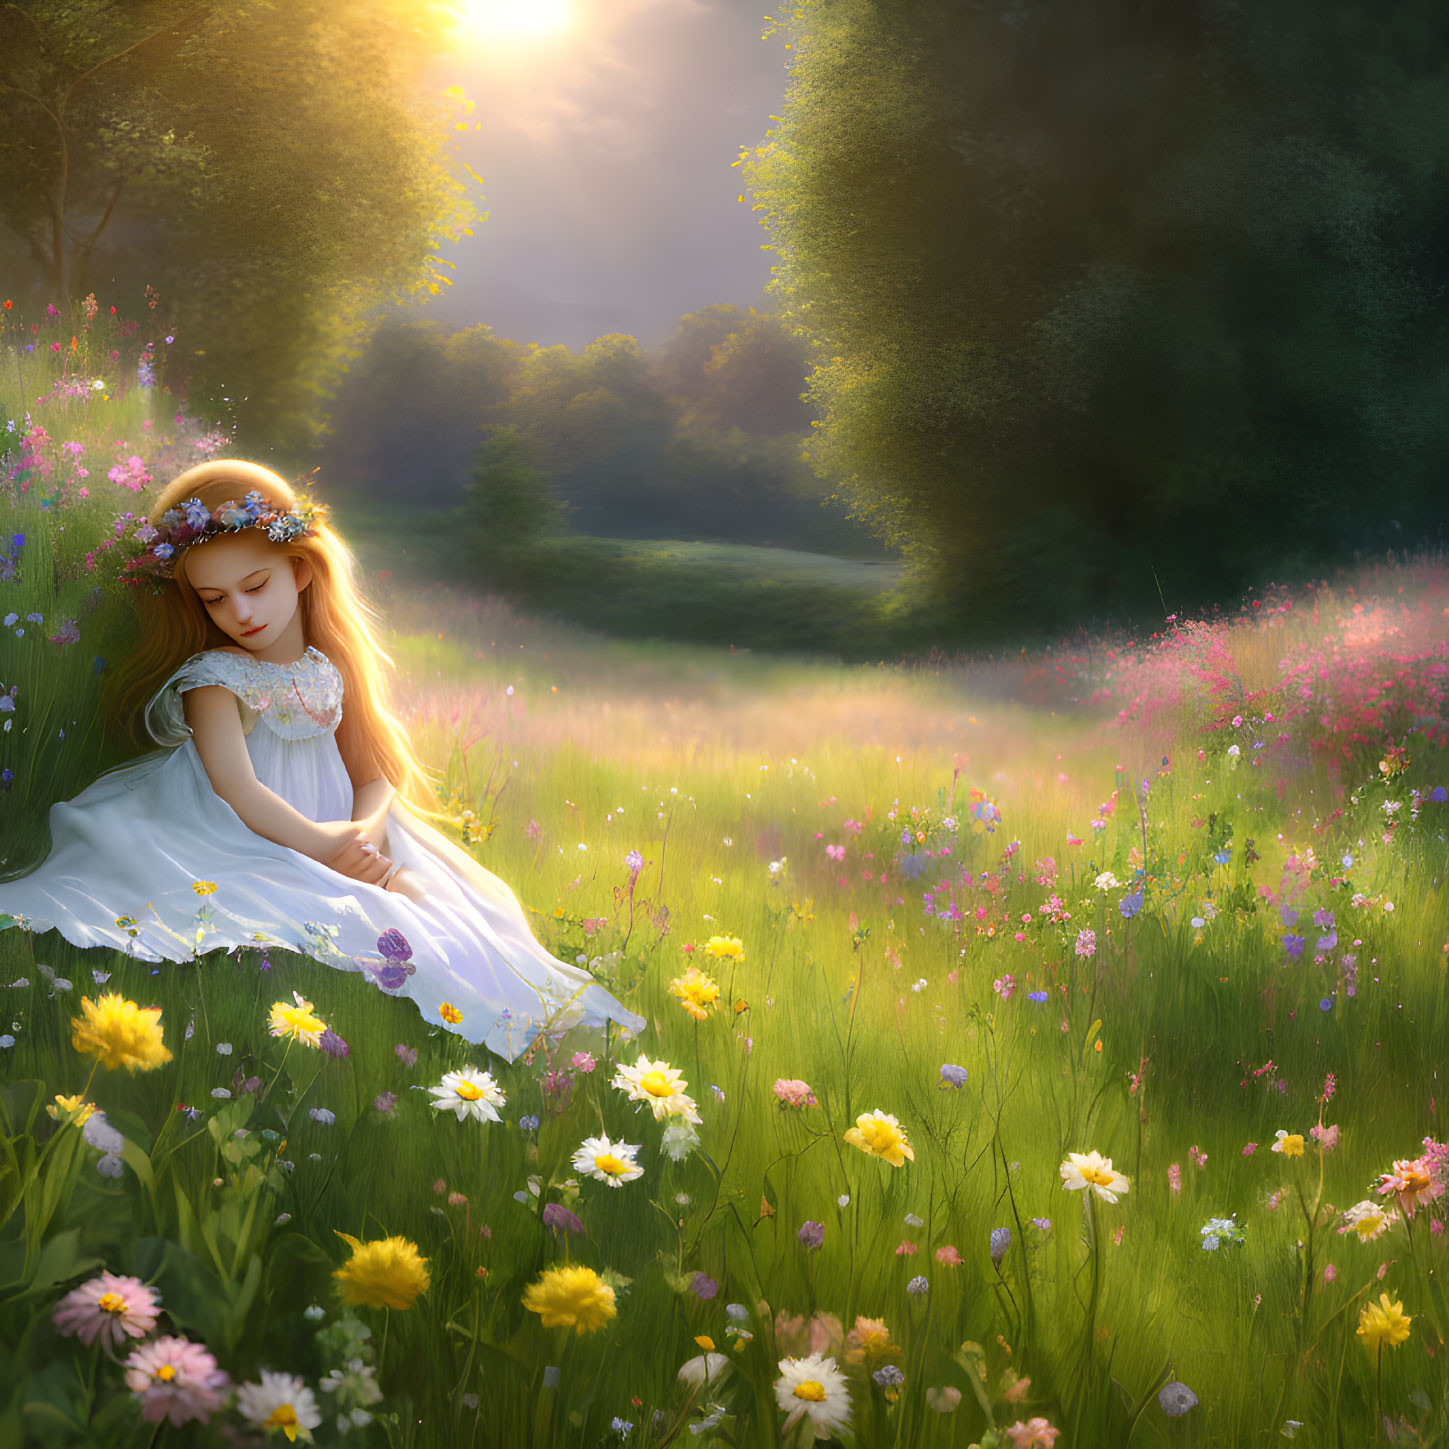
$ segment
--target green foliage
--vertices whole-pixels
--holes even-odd
[[[538,546],[559,530],[559,506],[552,496],[547,475],[529,465],[530,447],[514,425],[496,428],[481,447],[464,507],[468,552],[486,577],[508,590],[538,579]]]
[[[103,284],[115,295],[138,302],[143,288],[180,346],[167,360],[165,380],[179,396],[185,386],[197,410],[236,420],[249,448],[312,440],[334,381],[368,329],[368,308],[446,285],[435,254],[439,241],[461,235],[475,214],[448,152],[449,136],[469,107],[459,91],[431,91],[424,70],[445,45],[449,6],[384,0],[304,0],[282,7],[157,0],[121,7],[92,0],[0,6],[0,233],[15,249],[13,275],[32,278],[62,308]]]
[[[809,392],[820,424],[809,446],[814,467],[850,490],[858,513],[907,554],[955,633],[983,641],[1092,612],[1159,617],[1272,576],[1292,576],[1438,528],[1448,372],[1438,340],[1449,312],[1438,233],[1444,209],[1449,105],[1437,80],[1449,43],[1437,5],[1408,0],[1371,10],[1338,4],[1125,6],[1106,0],[1068,6],[960,5],[951,0],[798,0],[775,25],[794,48],[782,122],[741,162],[779,259],[773,284],[786,318],[823,344]]]

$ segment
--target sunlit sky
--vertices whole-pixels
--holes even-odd
[[[467,135],[460,153],[485,179],[482,207],[490,213],[470,237],[442,253],[456,265],[453,287],[428,302],[422,313],[447,324],[489,323],[503,337],[580,347],[605,332],[625,331],[652,347],[669,334],[680,314],[717,302],[761,305],[775,255],[759,248],[769,239],[747,201],[740,206],[739,149],[760,142],[784,100],[788,54],[779,35],[762,41],[770,0],[469,0],[472,21],[441,79],[464,85],[482,128]]]

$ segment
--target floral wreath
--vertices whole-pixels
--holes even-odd
[[[186,549],[223,533],[236,533],[252,527],[262,528],[273,542],[286,543],[300,537],[313,536],[327,519],[328,509],[303,494],[291,511],[280,511],[257,490],[251,490],[241,501],[227,500],[213,511],[194,496],[167,510],[155,524],[144,521],[134,534],[144,550],[132,559],[123,575],[127,583],[137,584],[148,578],[156,582],[174,578],[175,564]]]

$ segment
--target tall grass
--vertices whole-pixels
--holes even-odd
[[[104,1268],[157,1286],[168,1330],[205,1343],[237,1384],[267,1368],[301,1376],[327,1412],[317,1442],[342,1439],[322,1376],[355,1358],[378,1377],[376,1418],[345,1438],[398,1445],[780,1445],[779,1361],[819,1350],[845,1371],[854,1439],[868,1445],[1095,1445],[1442,1442],[1448,1423],[1442,1198],[1367,1243],[1340,1231],[1345,1210],[1441,1131],[1436,1076],[1447,1046],[1444,751],[1448,569],[1428,558],[1295,597],[1276,591],[1227,619],[1170,622],[1156,638],[1076,640],[1047,653],[864,669],[613,642],[523,618],[499,603],[372,578],[391,622],[404,708],[458,837],[517,891],[550,949],[583,962],[650,1022],[637,1043],[583,1036],[492,1069],[507,1098],[497,1124],[432,1111],[426,1089],[481,1052],[355,976],[297,956],[205,952],[205,909],[225,907],[226,884],[198,903],[203,948],[195,963],[160,966],[11,929],[0,932],[0,1110],[0,1438],[7,1442],[149,1444],[153,1432],[113,1362],[56,1331],[55,1302]],[[119,493],[43,508],[12,472],[5,501],[26,537],[0,601],[46,627],[0,633],[0,680],[20,685],[6,719],[5,853],[26,860],[43,846],[33,805],[76,793],[103,756],[57,722],[84,719],[95,676],[86,617],[124,637],[125,605],[106,581],[92,616],[78,610]],[[98,1072],[70,1044],[80,997],[107,989],[158,1007],[173,1061],[150,1073]],[[416,1242],[432,1284],[407,1310],[340,1307],[331,1275],[348,1252],[336,1233]],[[618,1316],[597,1332],[545,1328],[522,1296],[550,1265],[591,1266],[613,1287]],[[680,1143],[609,1083],[641,1053],[679,1068],[699,1109],[698,1144]],[[269,1037],[268,1009],[299,990],[348,1045],[344,1058]],[[581,1141],[602,1131],[637,1146],[645,1175],[614,1190],[571,1165]],[[50,1102],[86,1088],[125,1140],[120,1178]],[[1131,1181],[1116,1205],[1064,1189],[1061,1162],[1095,1148]],[[897,1117],[915,1156],[896,1168],[846,1142],[857,1117],[878,1108]],[[1368,1353],[1355,1329],[1382,1292],[1413,1317],[1407,1342]],[[186,1443],[232,1442],[243,1416],[235,1407],[160,1433]],[[670,988],[694,964],[718,983],[719,1000],[695,1021]],[[1232,1217],[1244,1240],[1205,1250],[1204,1224]],[[82,643],[50,643],[51,620],[74,613]],[[808,1082],[813,1104],[783,1106],[779,1079]],[[1272,1150],[1280,1130],[1304,1139],[1301,1157]],[[701,1356],[714,1350],[729,1365],[703,1382]]]

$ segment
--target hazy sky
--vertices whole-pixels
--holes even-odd
[[[456,79],[476,102],[482,130],[468,134],[461,153],[485,180],[483,208],[490,213],[470,237],[442,253],[457,266],[452,287],[428,302],[423,313],[449,324],[489,323],[502,336],[578,348],[602,333],[624,331],[651,348],[668,335],[680,314],[717,302],[760,304],[776,254],[759,249],[769,238],[742,192],[741,171],[730,168],[742,145],[757,145],[782,107],[789,55],[779,34],[762,41],[770,0],[570,0],[574,17],[567,28],[551,36],[477,38],[456,56]],[[538,0],[490,0],[518,7]]]

